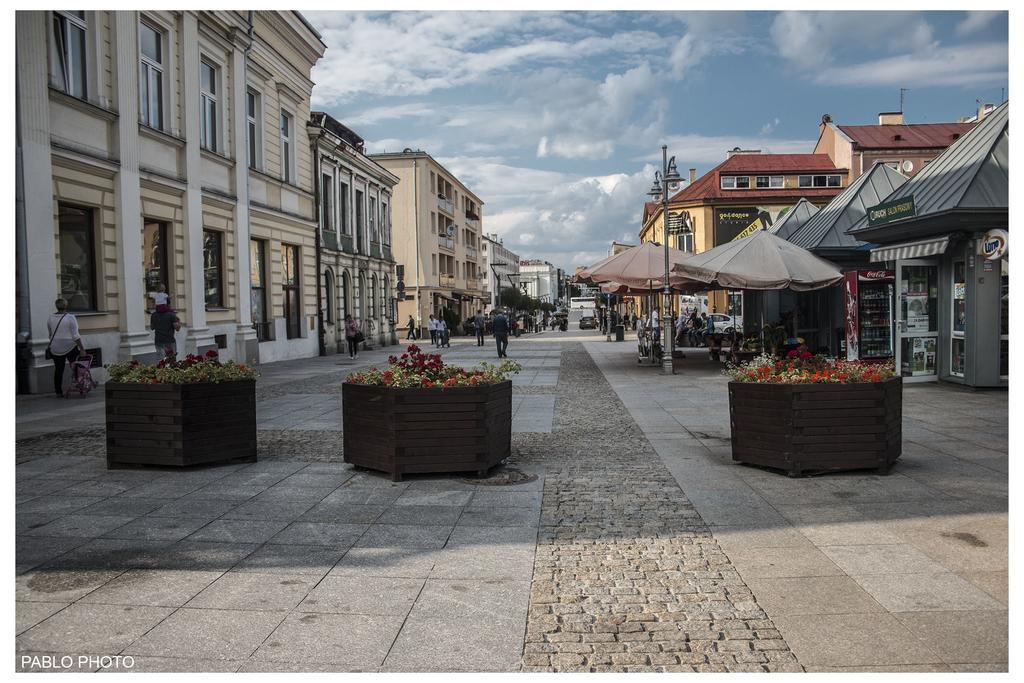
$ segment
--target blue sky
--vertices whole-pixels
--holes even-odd
[[[668,144],[682,174],[696,166],[699,175],[724,160],[726,150],[738,146],[774,152],[812,152],[821,115],[829,112],[838,124],[877,123],[877,112],[899,109],[899,88],[908,88],[904,108],[908,123],[952,121],[975,110],[977,101],[998,103],[1008,80],[1008,21],[1006,12],[455,12],[311,12],[305,15],[322,34],[329,50],[314,70],[313,106],[327,111],[366,138],[370,152],[420,148],[432,154],[484,200],[484,227],[526,258],[544,258],[568,270],[604,257],[612,240],[636,242],[644,196],[660,163],[660,145]]]

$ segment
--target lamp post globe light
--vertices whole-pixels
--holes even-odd
[[[662,145],[663,166],[661,171],[656,171],[654,183],[648,194],[654,198],[660,197],[662,205],[664,262],[665,267],[664,274],[663,304],[661,308],[662,342],[662,374],[674,374],[673,366],[672,347],[674,342],[672,324],[670,315],[671,301],[669,238],[669,217],[668,213],[669,193],[677,190],[682,181],[677,169],[674,156],[669,158],[667,154],[667,145]],[[681,230],[686,231],[689,227],[684,223]]]

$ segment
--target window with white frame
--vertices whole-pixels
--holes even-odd
[[[261,121],[262,117],[261,110],[261,98],[259,93],[251,89],[247,89],[246,98],[246,126],[248,167],[257,170],[261,167],[262,157]]]
[[[775,188],[780,188],[784,187],[783,176],[757,176],[755,186],[760,189]]]
[[[53,11],[52,16],[51,77],[54,86],[69,95],[82,99],[87,98],[86,53],[86,39],[87,25],[85,11]]]
[[[218,147],[218,68],[204,59],[200,65],[200,98],[201,112],[200,145],[205,149],[216,152]]]
[[[164,62],[164,39],[163,33],[144,21],[140,21],[139,28],[140,63],[139,89],[140,95],[140,119],[143,124],[155,129],[163,130],[164,95],[163,95],[165,67]]]
[[[281,158],[281,177],[287,183],[293,182],[293,117],[282,109],[280,116]]]
[[[382,201],[381,206],[381,227],[384,245],[385,244],[389,245],[391,241],[391,236],[390,232],[391,230],[389,209],[389,205],[385,202]]]

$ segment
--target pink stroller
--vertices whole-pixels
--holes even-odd
[[[88,354],[82,354],[77,357],[75,361],[70,364],[71,380],[69,387],[65,392],[65,398],[69,397],[72,391],[77,390],[81,397],[87,396],[90,391],[98,385],[93,379],[91,375],[91,370],[92,356]]]

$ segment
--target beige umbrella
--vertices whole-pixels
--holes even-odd
[[[649,290],[653,286],[657,288],[664,288],[665,262],[665,248],[652,242],[646,242],[602,261],[582,272],[590,280],[596,283],[613,282],[632,288]],[[682,263],[692,257],[690,253],[677,249],[669,248],[669,267]],[[670,285],[680,285],[692,282],[692,278],[681,275],[670,275]]]
[[[673,266],[673,273],[723,288],[763,290],[790,289],[796,291],[807,291],[827,287],[843,280],[843,275],[835,265],[765,230],[759,230],[750,236],[724,244],[693,256]]]

